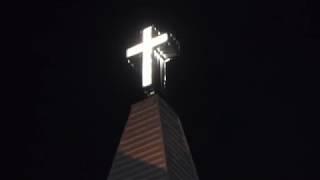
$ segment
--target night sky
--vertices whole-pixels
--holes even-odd
[[[150,24],[154,24],[163,32],[172,32],[181,44],[180,56],[168,64],[166,101],[172,106],[180,117],[188,140],[199,176],[201,180],[224,179],[319,179],[319,134],[319,59],[319,34],[320,30],[317,3],[300,1],[211,1],[126,1],[121,0],[61,1],[46,0],[18,2],[6,17],[12,29],[7,46],[13,48],[9,60],[13,68],[5,76],[9,92],[7,105],[11,110],[7,119],[13,128],[6,136],[12,149],[7,166],[13,168],[12,174],[18,175],[20,180],[106,180],[130,109],[130,105],[143,98],[140,75],[128,65],[125,56],[125,49],[141,41],[139,31]]]

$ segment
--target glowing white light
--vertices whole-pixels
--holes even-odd
[[[141,43],[130,48],[126,50],[126,56],[127,58],[131,57],[140,53],[142,53],[142,86],[145,87],[150,86],[152,83],[152,53],[153,48],[168,41],[168,35],[169,34],[165,33],[153,38],[152,35],[152,26],[149,26],[143,30],[143,34],[142,43]],[[160,60],[161,58],[163,62],[163,60],[161,57]]]
[[[143,50],[142,54],[143,58],[142,65],[142,77],[143,75],[142,83],[143,87],[145,87],[149,85],[151,85],[152,81],[152,42],[152,28],[151,26],[143,30],[143,36],[142,41],[143,39]]]
[[[168,42],[168,37],[167,33],[163,33],[165,34],[162,34],[152,39],[152,43],[153,47],[154,47],[166,42],[167,40]]]
[[[141,53],[142,48],[142,44],[138,44],[138,45],[132,47],[128,49],[127,49],[126,53],[126,57],[128,58],[138,54]]]

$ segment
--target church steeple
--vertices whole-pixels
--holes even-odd
[[[179,48],[177,41],[174,40],[172,35],[166,33],[162,34],[151,26],[143,30],[143,39],[142,43],[132,47],[127,50],[127,57],[131,57],[142,53],[142,86],[148,96],[144,99],[137,103],[132,105],[126,126],[122,135],[108,180],[199,180],[192,160],[190,151],[178,116],[168,104],[158,95],[161,89],[165,87],[166,74],[166,63],[177,54],[173,47]],[[152,32],[157,32],[157,36],[153,36]],[[158,82],[161,86],[156,90]]]

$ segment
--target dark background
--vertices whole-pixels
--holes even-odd
[[[9,93],[6,106],[11,108],[6,119],[14,129],[4,136],[9,143],[11,153],[7,166],[13,169],[11,173],[27,180],[71,180],[106,180],[119,140],[128,115],[130,104],[139,101],[142,97],[139,75],[126,63],[125,49],[139,41],[139,31],[152,23],[164,32],[172,32],[181,43],[181,55],[174,61],[168,65],[168,91],[167,100],[180,116],[188,139],[200,179],[319,179],[319,103],[318,98],[319,86],[319,33],[320,29],[316,2],[306,1],[214,1],[210,2],[198,1],[102,1],[98,0],[84,1],[38,1],[12,2],[12,7],[4,17],[8,23],[9,34],[4,34],[8,40],[6,46],[10,48],[8,61],[12,68],[5,75],[7,86],[3,86]]]

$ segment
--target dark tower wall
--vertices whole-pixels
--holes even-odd
[[[162,123],[165,146],[167,162],[167,166],[169,177],[170,175],[170,180],[198,180],[198,178],[195,167],[193,162],[191,153],[189,149],[187,141],[185,137],[181,123],[179,118],[165,101],[159,98],[160,108],[161,123]]]

